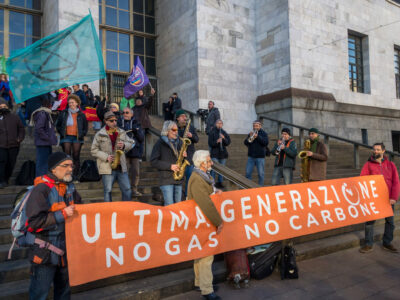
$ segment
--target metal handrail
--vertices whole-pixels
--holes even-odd
[[[346,143],[352,144],[354,148],[354,164],[357,169],[359,168],[359,147],[363,147],[365,148],[372,149],[373,147],[367,144],[362,143],[351,140],[331,134],[324,132],[319,131],[319,134],[324,136],[324,141],[328,146],[329,141],[329,137]],[[262,115],[258,117],[262,120],[263,119],[278,123],[277,130],[277,136],[279,137],[281,132],[281,128],[282,124],[297,128],[300,130],[299,136],[301,146],[303,143],[304,135],[304,131],[308,131],[309,128],[299,125],[294,124],[286,121],[284,121],[270,117],[268,116]],[[391,160],[393,160],[395,156],[400,158],[400,153],[386,150],[386,155],[387,153]]]

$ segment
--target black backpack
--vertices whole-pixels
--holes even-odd
[[[16,185],[33,185],[34,183],[35,175],[35,171],[36,167],[35,166],[35,162],[31,160],[27,160],[29,161],[25,161],[21,167],[20,171],[15,181]]]
[[[296,262],[296,251],[293,246],[290,244],[286,246],[285,246],[282,252],[281,265],[280,271],[281,275],[281,279],[298,279],[298,270]]]
[[[92,160],[85,160],[82,165],[80,170],[79,181],[82,182],[88,182],[99,181],[101,178],[99,174],[98,169],[96,163]]]
[[[255,279],[260,280],[269,276],[273,273],[280,254],[282,249],[281,242],[273,242],[275,243],[253,247],[260,250],[256,250],[255,254],[249,254],[248,258],[250,269],[250,273],[251,277]]]

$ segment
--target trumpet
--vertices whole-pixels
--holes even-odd
[[[253,142],[258,134],[258,130],[255,130],[252,135],[248,138],[248,142],[251,143]]]
[[[285,141],[282,137],[280,140],[281,142],[280,146],[279,144],[275,153],[277,155],[279,155],[282,149],[283,144],[284,146]]]

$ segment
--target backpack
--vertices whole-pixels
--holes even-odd
[[[20,247],[29,247],[35,244],[42,248],[46,247],[49,250],[61,256],[64,256],[64,251],[47,242],[42,240],[35,237],[35,235],[27,231],[26,230],[27,217],[26,214],[26,204],[34,187],[33,185],[22,190],[17,194],[15,198],[13,207],[13,211],[10,216],[11,218],[11,232],[14,238],[11,246],[8,253],[8,260],[10,260],[13,248],[16,244]]]
[[[35,162],[31,160],[27,160],[29,161],[25,161],[21,167],[20,171],[15,181],[16,185],[33,185],[35,177],[35,171],[36,167],[35,166]]]
[[[78,178],[80,182],[88,182],[99,181],[101,178],[99,174],[98,169],[96,163],[92,160],[85,160],[82,165],[80,172],[80,174]]]
[[[249,253],[248,257],[250,269],[250,273],[251,277],[255,279],[260,280],[269,276],[273,273],[280,254],[282,249],[281,242],[277,242],[258,246],[252,248],[253,251]]]
[[[296,251],[293,246],[290,244],[286,246],[285,246],[282,252],[281,265],[281,269],[280,271],[281,275],[281,279],[298,279],[298,270],[296,262]]]

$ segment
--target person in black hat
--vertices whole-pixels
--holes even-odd
[[[186,138],[189,138],[191,142],[187,149],[187,155],[186,159],[190,162],[190,166],[187,166],[185,170],[185,182],[186,182],[185,186],[185,191],[184,193],[186,197],[187,193],[187,190],[188,182],[194,168],[192,159],[195,151],[195,143],[198,143],[199,139],[196,130],[193,125],[194,124],[191,124],[189,129],[188,129]],[[182,138],[184,137],[184,135],[188,122],[188,118],[184,110],[178,110],[176,113],[176,121],[178,128],[178,136]]]
[[[309,172],[309,181],[318,181],[326,179],[326,175],[328,155],[327,149],[325,144],[319,140],[320,135],[318,128],[311,128],[309,131],[309,136],[311,143],[311,149],[307,153],[307,158],[308,156],[310,161]]]
[[[272,178],[272,185],[279,185],[282,177],[284,178],[284,182],[286,185],[292,183],[293,179],[293,171],[295,167],[295,162],[297,154],[297,147],[296,143],[291,136],[290,128],[283,128],[281,132],[281,138],[275,144],[272,150],[272,155],[276,156]]]
[[[55,152],[48,157],[48,173],[35,179],[34,185],[26,205],[26,212],[27,220],[26,224],[27,232],[27,238],[32,238],[35,242],[29,249],[28,257],[31,263],[31,269],[29,293],[29,299],[46,299],[52,286],[54,290],[54,299],[70,299],[70,290],[68,274],[64,223],[67,219],[73,216],[75,208],[75,204],[81,203],[81,198],[72,182],[72,177],[74,164],[72,158],[63,152]]]

